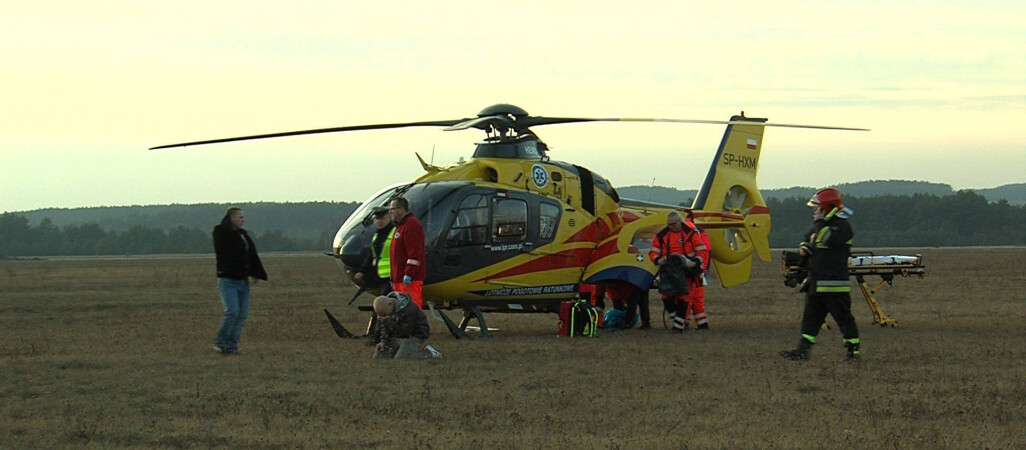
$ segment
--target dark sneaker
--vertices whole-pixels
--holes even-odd
[[[677,334],[683,334],[685,330],[684,328],[672,328],[672,333]]]
[[[214,350],[221,354],[225,354],[227,352],[227,348],[216,344],[212,345],[213,350]]]
[[[709,327],[708,323],[705,323],[697,325],[696,330],[708,330],[709,328]]]
[[[803,361],[809,359],[809,352],[801,350],[784,350],[779,352],[780,356],[786,359],[794,361]]]
[[[650,330],[652,326],[643,324],[637,329],[642,330]]]

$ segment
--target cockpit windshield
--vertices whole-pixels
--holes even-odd
[[[451,194],[460,188],[473,184],[465,181],[443,181],[443,182],[394,185],[384,189],[373,195],[360,206],[343,224],[336,236],[333,245],[337,252],[344,244],[344,240],[349,238],[358,239],[363,239],[369,242],[369,238],[356,237],[371,228],[371,213],[375,207],[383,206],[387,207],[391,199],[399,195],[405,197],[409,202],[411,211],[422,223],[425,229],[425,236],[428,241],[434,239],[441,228],[447,215],[443,213],[435,215],[433,209],[439,204],[450,201]],[[361,232],[351,233],[357,228]]]

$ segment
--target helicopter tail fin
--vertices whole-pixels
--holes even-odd
[[[768,235],[770,230],[769,210],[757,186],[756,178],[766,118],[747,118],[742,115],[733,117],[727,127],[706,178],[692,205],[693,214],[703,227],[710,229],[708,233],[713,249],[712,259],[721,283],[725,288],[748,281],[753,253],[766,262],[770,259]]]

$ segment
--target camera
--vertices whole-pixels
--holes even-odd
[[[808,275],[807,264],[807,258],[794,251],[782,251],[782,266],[784,281],[785,285],[792,288],[800,285],[804,282]]]

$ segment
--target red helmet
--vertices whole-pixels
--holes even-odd
[[[809,201],[807,205],[811,207],[818,207],[824,209],[825,211],[829,211],[835,208],[842,208],[843,206],[840,192],[832,188],[825,188],[816,192]]]

